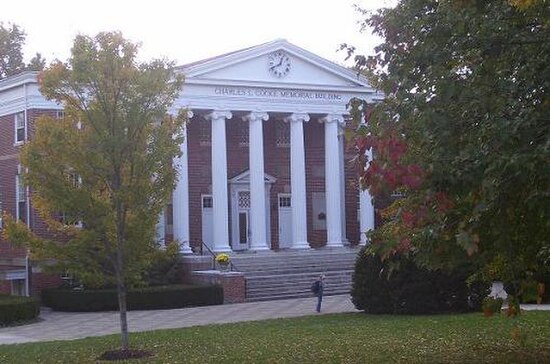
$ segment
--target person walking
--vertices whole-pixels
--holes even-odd
[[[317,301],[317,305],[316,310],[319,314],[320,313],[323,296],[323,292],[325,287],[325,275],[321,274],[318,279],[314,284],[315,288],[314,292],[317,296],[318,300]]]

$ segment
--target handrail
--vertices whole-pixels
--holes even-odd
[[[202,241],[201,240],[201,245],[200,252],[202,256],[203,254],[203,247],[206,247],[207,250],[210,254],[215,262],[216,262],[215,257],[216,259],[216,254],[208,247],[209,246]],[[239,271],[235,265],[230,258],[229,263],[230,267],[230,271],[234,271],[239,272]]]

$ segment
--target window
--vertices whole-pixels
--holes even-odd
[[[26,284],[25,279],[12,279],[11,282],[11,294],[14,296],[26,296]]]
[[[276,125],[276,145],[279,147],[289,147],[290,145],[290,130],[289,123],[283,122],[277,122]]]
[[[17,170],[16,181],[16,215],[17,219],[23,222],[27,223],[28,220],[27,215],[27,188],[22,181],[21,166],[19,165]]]
[[[58,221],[65,225],[70,226],[70,225],[78,227],[82,227],[82,222],[77,214],[73,213],[69,213],[64,211],[58,213],[58,217],[59,215]],[[82,186],[82,181],[81,177],[77,174],[71,171],[72,172],[66,172],[65,177],[71,188],[78,189]]]
[[[250,192],[248,191],[242,191],[238,193],[238,204],[239,208],[246,209],[250,208]]]
[[[291,196],[279,196],[279,207],[291,207]]]
[[[15,115],[15,144],[22,143],[27,139],[27,125],[25,116],[25,112],[20,112]]]
[[[64,225],[69,226],[82,227],[82,221],[77,217],[73,214],[68,213],[64,212],[60,212],[59,215],[58,221],[62,223]]]
[[[211,125],[209,121],[205,119],[200,119],[199,124],[199,141],[200,145],[207,146],[211,145]]]
[[[313,230],[326,230],[326,199],[325,192],[312,192],[312,214]]]
[[[213,201],[212,196],[203,195],[202,200],[202,207],[205,208],[213,208]]]
[[[238,133],[239,146],[248,146],[249,144],[249,124],[248,120],[240,120],[237,125],[238,125]]]
[[[63,110],[59,110],[57,111],[56,112],[56,119],[64,119],[65,117],[65,112]]]

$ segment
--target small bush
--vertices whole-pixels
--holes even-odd
[[[500,314],[502,307],[503,303],[503,299],[499,297],[493,297],[489,296],[483,299],[482,307],[483,311],[486,316],[489,316],[495,313],[496,313]]]
[[[467,268],[456,269],[451,273],[432,271],[418,267],[411,259],[395,257],[388,261],[383,262],[377,257],[365,253],[367,249],[363,248],[360,252],[356,262],[352,291],[352,300],[357,309],[374,314],[425,314],[459,312],[464,312],[472,310],[479,310],[483,299],[489,292],[489,285],[476,282],[469,287],[466,283],[467,278],[473,273]],[[392,264],[399,264],[399,268],[389,273]]]
[[[14,323],[24,321],[29,321],[37,318],[40,312],[39,304],[38,301],[30,297],[10,296],[0,295],[0,326],[8,325]]]
[[[140,310],[169,309],[196,306],[223,304],[223,290],[221,286],[213,285],[196,286],[184,285],[167,285],[128,290],[127,303],[128,310]],[[116,289],[85,290],[55,289],[42,290],[42,303],[46,306],[58,311],[84,312],[105,311],[113,311],[119,309]]]

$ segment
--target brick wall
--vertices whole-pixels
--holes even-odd
[[[60,276],[47,274],[40,272],[38,273],[33,273],[31,280],[31,295],[35,296],[39,296],[42,290],[48,288],[56,288],[62,285],[63,281]]]
[[[15,114],[5,115],[0,117],[0,198],[2,202],[2,209],[14,217],[16,216],[16,182],[17,169],[19,162],[19,151],[21,146],[15,146]],[[38,215],[37,211],[32,208],[32,191],[29,192],[30,200],[30,212],[29,225],[32,231],[41,236],[46,237],[54,237],[48,230],[46,225]],[[0,232],[0,257],[11,258],[16,258],[25,257],[27,250],[20,248],[14,248],[2,238],[2,234]],[[42,115],[56,116],[56,110],[38,110],[34,109],[27,111],[27,135],[30,140],[34,131],[34,126],[36,119]]]

